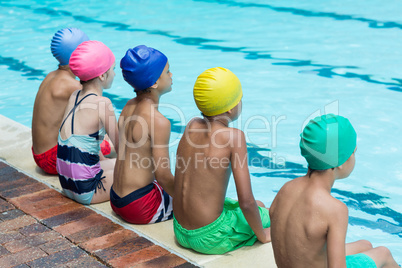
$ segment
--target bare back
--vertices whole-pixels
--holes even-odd
[[[342,209],[346,207],[341,201],[335,199],[326,191],[315,185],[309,181],[309,177],[305,176],[293,180],[285,184],[278,193],[270,208],[272,243],[276,262],[279,267],[327,267],[327,243],[329,231],[340,208]],[[346,213],[346,224],[347,226],[347,211]],[[346,225],[344,231],[346,235]]]
[[[63,120],[65,119],[63,127],[60,130],[60,135],[62,139],[68,139],[72,134],[77,135],[89,135],[98,131],[106,125],[103,123],[105,116],[101,113],[102,108],[106,106],[104,103],[110,103],[110,100],[108,98],[94,94],[95,93],[90,94],[86,93],[82,90],[78,90],[72,94],[66,108],[63,118]],[[74,112],[70,114],[76,104],[78,104]],[[71,128],[74,126],[74,129]]]
[[[157,109],[155,105],[151,100],[134,98],[127,102],[120,116],[118,123],[120,145],[114,172],[113,190],[121,197],[123,197],[138,189],[142,188],[151,183],[156,179],[162,186],[166,190],[171,187],[165,185],[163,179],[166,178],[173,186],[173,176],[170,170],[170,164],[168,156],[168,145],[170,134],[170,121],[163,116]],[[165,145],[160,146],[166,148],[155,148],[153,143],[155,140],[155,135],[162,135]],[[159,149],[162,149],[164,156],[157,160],[155,158],[155,154]],[[162,173],[158,173],[161,169]]]
[[[81,84],[74,77],[71,71],[59,69],[48,74],[41,84],[35,99],[32,121],[32,137],[33,149],[36,154],[40,154],[45,152],[53,147],[57,145],[57,139],[59,130],[67,104],[72,93],[76,90],[82,88]]]
[[[222,212],[228,183],[231,172],[230,165],[231,150],[230,143],[231,134],[240,130],[229,128],[218,122],[213,122],[209,123],[203,119],[197,118],[189,123],[179,144],[177,152],[175,176],[175,189],[173,203],[175,218],[179,221],[180,225],[187,229],[196,229],[206,225],[212,222],[218,218]]]

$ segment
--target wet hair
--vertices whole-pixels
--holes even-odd
[[[310,178],[312,174],[315,173],[322,173],[326,171],[328,169],[323,170],[319,170],[310,168],[308,168],[308,175]],[[332,170],[335,168],[331,168]]]
[[[208,116],[201,112],[200,111],[201,116],[205,117],[203,118],[211,119],[221,114],[210,116]]]
[[[80,80],[80,84],[83,85],[92,81],[96,79],[97,77],[93,78],[89,80],[85,81]]]
[[[146,93],[150,93],[151,91],[151,89],[149,88],[145,88],[147,89],[139,90],[135,90],[134,88],[134,92],[138,95],[136,96]]]
[[[70,69],[69,65],[63,65],[59,64],[58,67],[58,69],[63,70],[69,70]]]

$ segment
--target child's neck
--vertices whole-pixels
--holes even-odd
[[[337,179],[336,170],[329,169],[324,172],[314,172],[310,174],[310,170],[306,177],[310,183],[315,185],[326,190],[330,193],[336,179]]]
[[[103,92],[103,89],[101,85],[96,82],[98,81],[94,81],[92,82],[84,85],[82,91],[81,95],[86,95],[92,93],[94,93],[99,96],[102,96]]]
[[[228,127],[229,123],[229,121],[228,117],[224,116],[211,116],[213,117],[204,116],[204,119],[210,122],[211,123],[215,123],[213,122],[219,123],[226,127]]]
[[[67,72],[69,75],[70,76],[75,79],[76,77],[73,73],[69,67],[69,65],[59,65],[58,70]]]
[[[146,99],[151,100],[156,106],[157,109],[158,107],[161,95],[160,96],[156,90],[151,90],[150,92],[146,92],[138,94],[136,97],[136,98],[139,102]]]

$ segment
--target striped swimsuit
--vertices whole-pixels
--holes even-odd
[[[95,133],[88,135],[80,135],[74,134],[74,118],[75,110],[80,103],[87,97],[91,95],[97,95],[92,93],[85,96],[78,102],[77,101],[81,91],[79,91],[76,97],[75,104],[61,125],[58,137],[57,160],[56,165],[59,176],[60,183],[66,196],[80,203],[88,205],[91,201],[93,196],[97,189],[104,189],[102,181],[103,170],[101,168],[99,157],[100,146],[105,134],[105,130],[103,127]],[[61,138],[60,132],[66,120],[72,113],[71,129],[72,135],[66,139]]]

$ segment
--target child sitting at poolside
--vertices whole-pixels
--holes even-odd
[[[287,182],[280,190],[276,196],[270,208],[270,213],[272,225],[272,244],[277,267],[360,267],[364,268],[377,267],[398,267],[389,250],[384,247],[373,248],[369,241],[362,240],[344,245],[348,222],[348,210],[345,204],[331,196],[330,192],[335,180],[348,177],[355,165],[356,133],[349,121],[343,117],[330,114],[312,119],[303,130],[300,143],[301,153],[308,162],[308,171],[306,175]]]
[[[51,43],[51,51],[53,55],[59,62],[59,66],[57,70],[49,73],[40,85],[34,104],[32,120],[32,151],[34,159],[37,165],[48,174],[57,174],[56,166],[57,150],[57,139],[64,112],[71,94],[82,87],[76,79],[69,66],[69,60],[72,53],[80,43],[90,40],[85,33],[79,29],[75,28],[65,28],[58,31],[53,37]],[[109,154],[111,150],[109,143],[105,140],[101,145],[102,154],[106,155]]]
[[[111,206],[115,213],[121,216],[125,221],[136,224],[143,224],[154,223],[167,220],[172,218],[172,198],[174,177],[171,172],[168,146],[171,128],[170,121],[157,110],[162,95],[171,91],[172,79],[172,74],[169,69],[169,63],[167,57],[159,51],[150,47],[141,45],[127,51],[120,64],[125,81],[131,85],[136,93],[136,97],[128,101],[121,113],[119,120],[120,147],[114,172],[114,180],[110,195]]]
[[[247,163],[247,147],[244,133],[238,129],[228,127],[229,123],[237,119],[241,112],[242,106],[242,89],[239,79],[228,69],[218,67],[204,71],[197,79],[194,86],[194,98],[198,108],[203,113],[203,118],[195,118],[189,122],[178,146],[176,164],[173,206],[174,210],[174,232],[178,243],[184,247],[206,254],[223,254],[241,247],[253,245],[258,240],[263,243],[270,242],[270,226],[269,211],[264,207],[258,207],[257,204],[264,206],[261,202],[254,199]],[[234,180],[236,185],[238,201],[225,197],[231,171],[233,171]]]
[[[98,203],[109,200],[109,194],[112,183],[115,159],[100,160],[99,156],[100,146],[106,132],[109,136],[115,148],[118,148],[118,132],[116,119],[110,99],[102,96],[103,90],[111,87],[114,77],[115,57],[109,48],[100,41],[86,41],[79,45],[72,54],[69,62],[72,72],[79,77],[83,88],[74,92],[70,97],[59,132],[57,154],[57,170],[59,174],[59,179],[64,192],[68,197],[82,204]]]
[[[56,166],[57,144],[57,139],[59,130],[68,101],[72,93],[81,87],[80,83],[76,80],[68,65],[71,54],[79,44],[89,39],[86,34],[79,29],[75,28],[65,28],[57,32],[54,36],[51,43],[51,50],[53,55],[60,63],[58,69],[48,74],[41,84],[35,99],[32,121],[32,151],[34,159],[37,165],[47,173],[52,174],[57,174]]]

